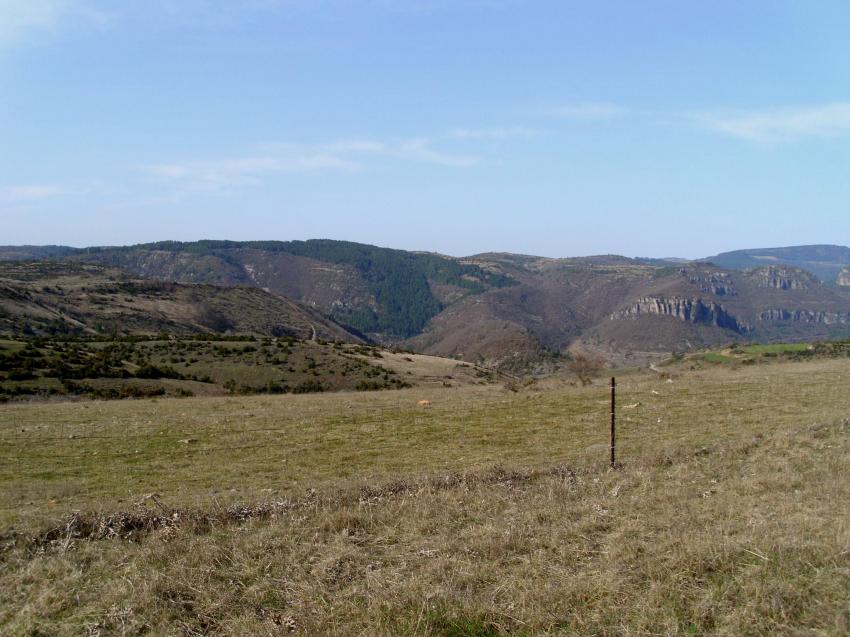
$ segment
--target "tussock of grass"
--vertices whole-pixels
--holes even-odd
[[[417,482],[400,481],[377,486],[365,485],[354,491],[341,491],[320,496],[313,489],[303,498],[277,500],[252,504],[238,504],[208,509],[190,509],[168,508],[154,494],[145,499],[154,501],[158,509],[152,510],[145,507],[145,501],[139,502],[133,510],[101,514],[75,512],[57,526],[30,535],[15,531],[7,532],[3,539],[8,540],[7,549],[14,544],[35,553],[49,549],[67,549],[70,542],[105,540],[143,541],[149,534],[162,530],[191,529],[193,533],[204,533],[215,527],[237,524],[250,520],[274,519],[294,512],[354,504],[374,504],[387,498],[419,496],[425,490],[435,491],[458,488],[471,488],[486,484],[515,485],[549,475],[567,476],[574,481],[576,472],[565,466],[558,466],[545,470],[507,470],[498,466],[485,472],[448,474]]]

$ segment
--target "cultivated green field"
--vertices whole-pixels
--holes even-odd
[[[691,370],[688,361],[666,368],[671,378],[646,371],[618,378],[620,469],[607,468],[608,391],[601,380],[586,388],[551,379],[511,392],[499,386],[430,387],[384,392],[18,404],[0,405],[0,506],[5,533],[0,561],[0,634],[136,634],[635,635],[844,635],[850,630],[850,391],[850,360],[843,358]]]

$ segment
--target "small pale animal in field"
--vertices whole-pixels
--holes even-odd
[[[624,405],[624,408],[627,409],[634,409],[640,406],[642,404],[639,402],[635,402],[637,403],[626,405]]]
[[[427,408],[431,406],[431,402],[428,400],[421,400],[417,403],[420,407]]]

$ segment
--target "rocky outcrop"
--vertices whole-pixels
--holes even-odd
[[[786,290],[802,290],[816,288],[820,282],[811,274],[798,268],[783,266],[768,266],[750,271],[748,277],[759,287]]]
[[[749,325],[739,320],[727,311],[721,304],[696,298],[645,296],[639,299],[634,304],[611,315],[611,320],[634,318],[645,315],[669,316],[692,323],[712,325],[744,334],[752,329]]]
[[[836,282],[837,285],[843,287],[850,287],[850,268],[844,268],[838,276]]]
[[[804,310],[791,310],[779,308],[775,308],[764,311],[759,314],[759,319],[763,321],[773,321],[796,322],[810,324],[837,325],[850,324],[850,313],[844,313]]]
[[[691,284],[698,285],[702,292],[713,294],[717,296],[736,296],[737,292],[730,274],[722,272],[704,272],[694,271],[683,268],[678,272],[687,279]]]

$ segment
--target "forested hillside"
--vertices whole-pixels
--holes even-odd
[[[188,269],[193,281],[226,284],[254,284],[298,298],[324,311],[334,319],[362,332],[402,339],[420,333],[428,321],[444,309],[448,300],[434,288],[450,288],[452,298],[482,292],[490,288],[510,286],[514,283],[508,276],[488,271],[478,266],[434,254],[417,253],[343,241],[325,240],[293,241],[259,241],[243,242],[206,240],[188,243],[168,241],[123,247],[97,247],[77,252],[74,258],[121,266],[147,276],[184,279]],[[343,280],[326,284],[338,288],[337,297],[325,301],[315,298],[311,290],[299,294],[294,290],[299,284],[297,268],[289,267],[280,276],[264,277],[268,270],[280,271],[283,267],[276,255],[288,255],[303,260],[295,265],[303,267],[305,260],[315,270],[318,264],[330,264],[339,268],[336,272]],[[364,298],[349,299],[343,286],[363,288]],[[181,258],[179,271],[170,267],[177,255]],[[163,255],[156,263],[150,257],[158,254]]]

